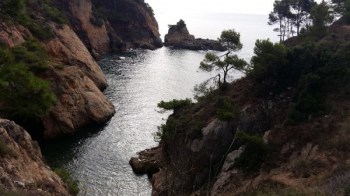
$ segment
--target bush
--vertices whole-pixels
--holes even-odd
[[[239,118],[240,114],[240,110],[238,106],[226,97],[220,97],[216,105],[216,113],[221,120],[228,121]]]
[[[8,50],[0,49],[0,98],[3,104],[1,109],[3,114],[10,118],[18,119],[22,121],[31,121],[39,118],[47,113],[55,103],[56,97],[50,87],[50,83],[47,81],[39,78],[34,75],[33,72],[43,71],[47,69],[47,55],[45,50],[41,47],[39,43],[34,41],[27,41],[21,45]]]
[[[157,107],[167,110],[175,110],[175,111],[180,109],[191,105],[192,103],[191,99],[178,100],[174,99],[172,101],[164,102],[166,101],[162,101],[156,105],[159,106]]]
[[[0,72],[0,98],[4,103],[3,107],[3,111],[8,117],[17,119],[26,120],[30,120],[34,118],[39,118],[47,113],[55,103],[56,99],[50,88],[50,83],[33,75],[24,64],[8,64],[1,67]]]
[[[43,7],[43,11],[46,17],[47,18],[59,24],[62,24],[67,23],[67,20],[61,12],[56,8],[50,5],[46,4],[44,4]]]
[[[19,17],[20,17],[21,14],[23,14],[25,6],[25,4],[24,0],[1,0],[0,3],[0,18],[2,18],[11,17],[15,19]]]
[[[267,156],[268,151],[268,147],[263,141],[262,137],[257,135],[250,135],[242,131],[237,131],[236,134],[236,139],[246,145],[246,146],[243,152],[235,161],[234,166],[240,169],[245,172],[250,173],[259,171],[261,165],[265,160]]]
[[[33,35],[35,37],[41,40],[49,40],[53,38],[54,36],[53,32],[50,26],[46,23],[42,21],[34,21],[33,19],[29,18],[25,19],[23,19],[20,21],[20,25],[21,24],[30,30],[30,31]]]
[[[78,194],[80,190],[78,185],[78,181],[73,179],[70,174],[66,169],[59,168],[57,168],[53,170],[62,180],[68,187],[69,193],[73,195],[78,195]]]
[[[251,60],[251,65],[248,71],[248,75],[252,77],[257,81],[256,84],[259,92],[267,92],[272,90],[274,91],[278,90],[276,85],[280,85],[282,83],[287,83],[281,81],[286,79],[282,73],[286,63],[286,59],[287,51],[286,47],[282,44],[276,43],[275,44],[268,40],[257,40],[255,44],[254,55]]]
[[[36,72],[45,71],[48,69],[47,60],[48,62],[48,57],[45,50],[38,42],[31,40],[24,42],[22,45],[13,47],[10,51],[11,52],[15,62],[27,65],[30,69],[30,70]]]
[[[170,116],[166,122],[166,124],[162,124],[162,125],[158,127],[157,126],[158,130],[155,134],[155,136],[154,136],[156,141],[164,140],[174,138],[176,134],[178,129],[178,122],[174,117]]]

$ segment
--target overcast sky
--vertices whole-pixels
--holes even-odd
[[[153,9],[155,13],[155,16],[158,22],[161,34],[163,35],[167,32],[168,28],[168,24],[175,24],[180,19],[184,19],[188,25],[191,21],[191,20],[199,15],[198,13],[219,13],[223,14],[226,13],[233,14],[231,13],[240,14],[250,14],[263,15],[260,17],[266,18],[266,24],[267,22],[267,16],[273,9],[273,4],[275,0],[145,0]],[[319,2],[322,0],[315,0]],[[191,28],[193,25],[188,27]]]
[[[272,9],[274,0],[146,0],[146,2],[150,4],[157,14],[169,13],[182,12],[210,12],[231,13],[236,13],[259,14],[268,14]]]

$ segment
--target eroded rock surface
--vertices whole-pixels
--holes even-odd
[[[69,195],[66,187],[60,178],[45,164],[39,147],[37,143],[31,139],[31,136],[22,128],[12,121],[0,119],[0,190],[0,194],[4,194],[9,191],[9,195]]]

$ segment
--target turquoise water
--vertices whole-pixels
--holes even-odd
[[[165,47],[154,51],[137,50],[122,54],[112,55],[107,56],[99,62],[107,78],[109,86],[105,93],[108,98],[112,101],[116,108],[116,114],[109,122],[102,126],[94,127],[84,130],[76,136],[62,141],[51,142],[43,146],[43,152],[51,165],[66,168],[80,181],[81,195],[151,195],[151,184],[146,176],[138,176],[134,174],[128,162],[131,157],[135,156],[137,152],[157,145],[152,135],[157,131],[157,126],[164,123],[169,113],[160,113],[156,106],[161,100],[179,99],[193,97],[193,86],[215,75],[215,73],[208,73],[200,71],[198,67],[206,52],[202,51],[174,50]],[[266,16],[248,15],[236,15],[220,16],[200,15],[187,21],[190,31],[197,36],[212,38],[216,37],[221,30],[235,27],[242,33],[242,41],[245,46],[240,55],[248,60],[252,54],[254,42],[258,38],[265,38],[270,37],[276,39],[273,34],[265,33],[265,29],[272,30],[266,25]],[[231,72],[231,79],[242,77],[239,72]],[[117,55],[126,57],[122,60],[117,60]],[[209,23],[216,25],[204,26]]]

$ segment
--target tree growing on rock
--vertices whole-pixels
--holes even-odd
[[[223,78],[220,72],[217,76],[219,77],[218,82],[220,90],[221,89],[226,86],[227,82],[227,77],[230,70],[235,69],[245,73],[246,68],[248,64],[245,60],[240,58],[234,53],[240,50],[243,46],[240,40],[240,34],[233,29],[231,30],[224,30],[221,34],[220,38],[218,40],[221,44],[227,48],[227,50],[225,54],[221,56],[218,56],[212,53],[206,53],[204,60],[200,64],[200,69],[206,71],[210,72],[214,69],[221,70],[223,75]],[[223,79],[221,82],[221,77]]]

